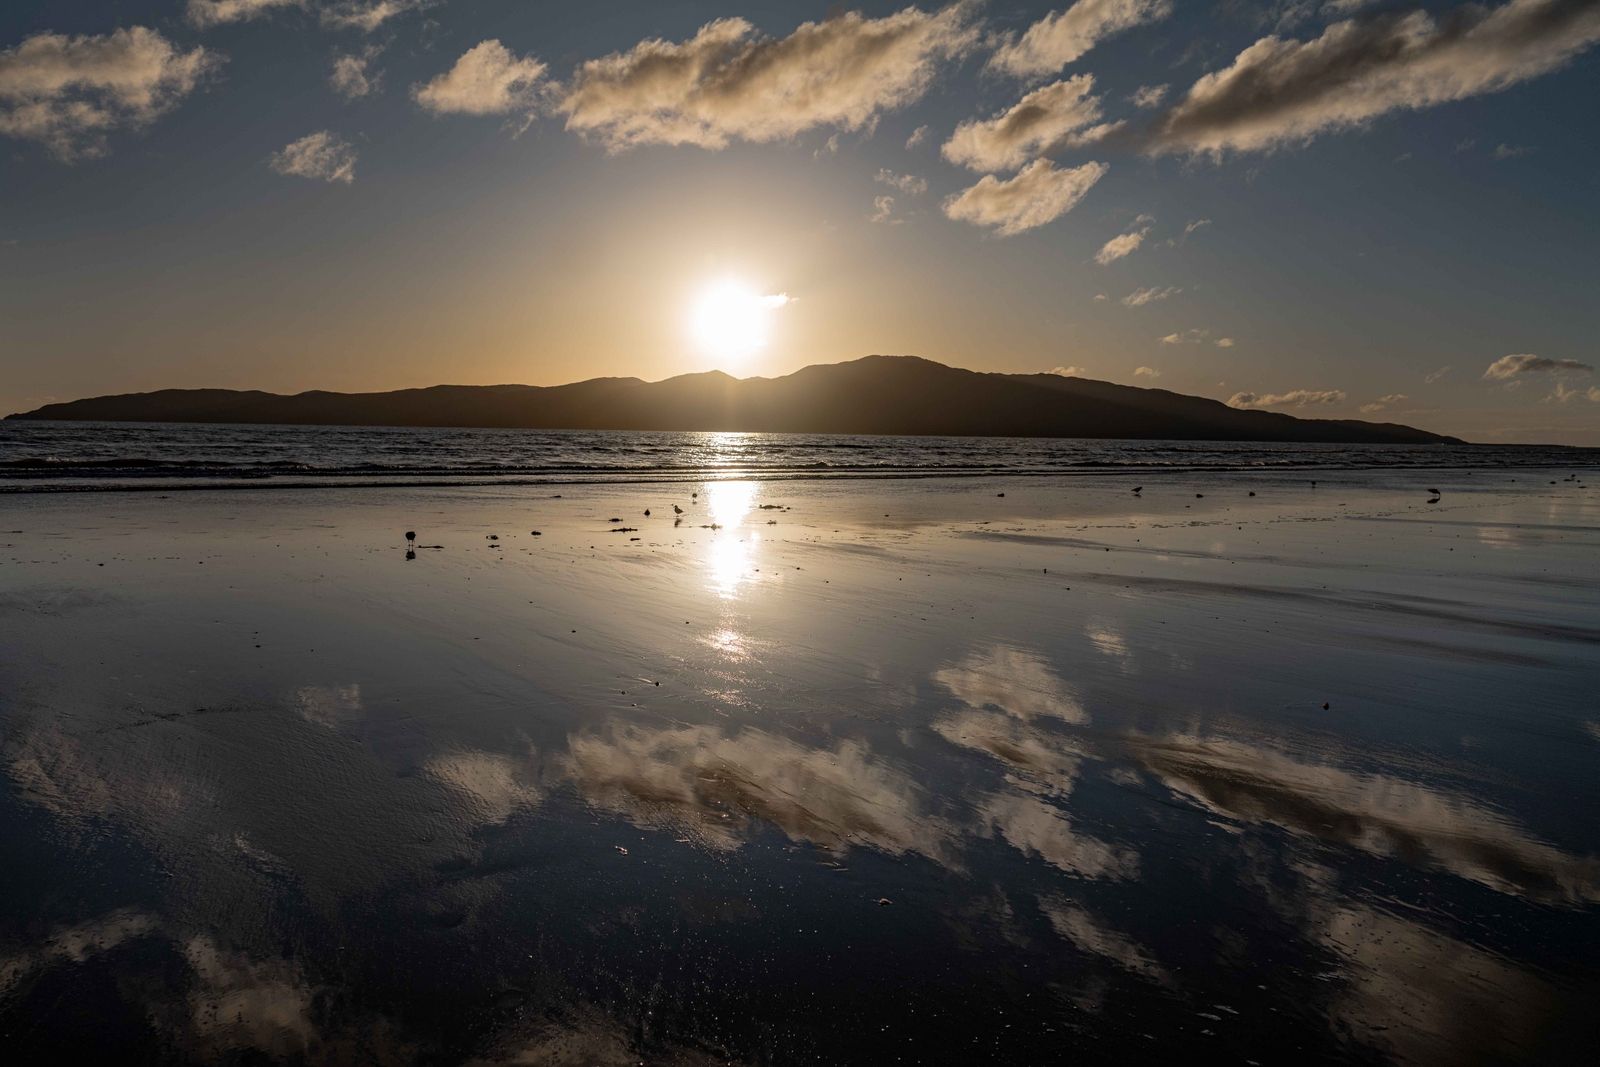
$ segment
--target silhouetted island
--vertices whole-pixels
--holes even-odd
[[[357,394],[312,391],[291,395],[219,389],[171,389],[50,404],[10,419],[336,425],[710,431],[1374,443],[1459,443],[1456,439],[1393,423],[1298,418],[1277,412],[1235,409],[1215,400],[1050,373],[1026,374],[979,373],[906,356],[871,356],[845,363],[814,365],[783,377],[737,379],[721,372],[688,374],[653,383],[634,378],[599,378],[561,386],[448,386]]]

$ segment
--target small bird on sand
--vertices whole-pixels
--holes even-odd
[[[643,513],[645,517],[650,517],[651,513],[650,509],[645,509]]]
[[[1437,497],[1441,495],[1440,491],[1434,488],[1426,490],[1431,494]]]
[[[673,508],[675,515],[682,515],[685,511],[679,506],[674,503]]]
[[[416,535],[415,531],[406,531],[404,535],[405,539],[409,544],[414,543],[417,535]]]
[[[1142,486],[1133,488],[1132,492],[1137,494],[1142,492]]]

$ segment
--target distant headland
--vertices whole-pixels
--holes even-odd
[[[915,357],[877,355],[842,363],[813,365],[783,377],[737,379],[721,372],[690,374],[651,383],[635,378],[600,378],[559,386],[448,386],[355,394],[315,391],[286,395],[251,390],[181,389],[97,397],[47,405],[9,419],[263,424],[761,432],[1417,444],[1459,443],[1457,439],[1398,424],[1299,418],[1282,413],[1232,408],[1216,400],[1049,373],[1025,374],[979,373]]]

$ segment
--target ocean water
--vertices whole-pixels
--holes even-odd
[[[315,485],[530,484],[678,480],[701,477],[754,479],[879,478],[1084,474],[1141,470],[1174,471],[1565,468],[1600,464],[1600,450],[1556,446],[1281,444],[1177,441],[601,431],[45,422],[0,422],[0,492],[129,487],[220,485]]]

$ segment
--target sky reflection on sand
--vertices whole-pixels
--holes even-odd
[[[397,1062],[921,1060],[1119,1060],[1201,1046],[1227,1058],[1434,1061],[1572,1058],[1600,952],[1593,770],[1594,598],[1586,588],[1475,572],[1507,554],[1462,525],[1302,523],[1240,513],[1225,529],[1136,523],[1085,531],[1063,493],[1057,519],[1014,519],[1019,536],[974,538],[964,522],[886,530],[878,518],[923,498],[878,485],[864,524],[813,501],[766,528],[753,482],[700,486],[704,510],[673,527],[671,502],[697,509],[687,491],[545,500],[431,496],[369,503],[327,527],[321,507],[292,499],[254,513],[246,546],[229,503],[118,501],[132,521],[43,501],[23,525],[48,533],[0,559],[0,619],[11,654],[0,665],[0,869],[0,1022],[29,1017],[34,1051],[79,1032],[61,1012],[63,982],[104,1012],[103,1039],[201,1061],[252,1049],[283,1060]],[[1551,540],[1519,542],[1518,567],[1570,574],[1584,552],[1551,530]],[[1353,574],[1411,612],[1387,643]],[[416,525],[447,548],[405,563],[393,532]],[[601,538],[595,527],[648,507],[640,542]],[[1495,635],[1501,659],[1446,654]]]

